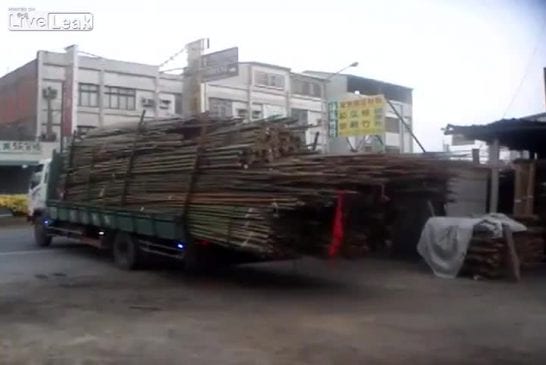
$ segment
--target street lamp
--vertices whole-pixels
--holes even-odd
[[[344,71],[349,68],[356,67],[359,65],[359,62],[356,61],[350,64],[351,65],[346,66],[338,71],[331,74],[327,77],[326,77],[325,81],[329,81],[330,79]]]

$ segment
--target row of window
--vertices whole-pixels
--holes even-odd
[[[292,79],[291,82],[292,93],[302,95],[317,97],[322,97],[322,88],[320,83],[301,79]],[[254,72],[254,82],[256,85],[274,88],[283,89],[285,88],[285,77],[281,74],[259,71]]]
[[[103,98],[104,108],[126,110],[136,110],[136,89],[109,86],[105,86]],[[79,83],[78,88],[78,105],[88,107],[98,107],[99,90],[99,86],[95,84]]]
[[[232,100],[217,98],[209,98],[209,110],[210,114],[216,117],[233,117],[233,102]],[[248,119],[248,109],[244,108],[238,108],[235,113],[237,117],[244,119]],[[262,118],[262,110],[252,110],[251,120],[254,120]]]
[[[292,93],[297,94],[310,96],[317,97],[321,97],[322,95],[321,85],[317,82],[306,81],[297,79],[292,79]]]
[[[233,117],[233,101],[228,99],[214,98],[209,98],[209,111],[211,115],[218,117]],[[308,120],[308,110],[304,109],[292,108],[290,111],[290,115],[299,121],[303,125],[307,124]],[[247,108],[238,108],[234,111],[236,116],[243,119],[248,119],[249,115]],[[261,110],[253,109],[250,116],[251,120],[261,119],[264,116]],[[264,106],[270,109],[276,106]],[[285,112],[279,112],[283,114]]]
[[[109,86],[105,86],[103,98],[104,108],[126,110],[136,110],[136,90],[129,88]],[[99,85],[86,83],[79,83],[78,88],[78,105],[86,107],[98,107],[99,89]],[[317,82],[307,81],[296,79],[292,79],[292,93],[297,94],[318,97],[322,97],[322,92],[321,85]],[[285,85],[285,79],[283,75],[258,71],[255,74],[255,82],[257,85],[283,89]]]

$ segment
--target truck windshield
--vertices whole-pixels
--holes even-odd
[[[40,165],[36,166],[30,180],[30,189],[32,189],[39,185],[41,181],[42,173],[43,173],[44,165]]]

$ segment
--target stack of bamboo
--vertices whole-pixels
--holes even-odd
[[[526,225],[527,229],[526,231],[514,233],[514,242],[520,264],[523,269],[533,268],[539,264],[544,260],[544,229],[541,220],[536,216],[530,216],[526,217],[517,217],[516,220]]]
[[[455,167],[462,162],[450,162],[424,157],[377,154],[336,156],[322,155],[309,151],[299,137],[301,128],[291,119],[245,123],[230,119],[210,119],[206,117],[185,120],[169,119],[135,123],[115,128],[98,129],[74,140],[64,159],[63,200],[77,203],[153,212],[174,212],[184,218],[193,237],[230,247],[269,255],[293,250],[300,253],[324,254],[330,239],[310,239],[308,233],[313,225],[327,227],[323,236],[329,236],[331,226],[324,217],[332,217],[337,195],[341,190],[347,194],[380,195],[417,194],[431,200],[445,202],[448,196],[447,181],[451,175],[450,167]]]
[[[467,252],[461,273],[472,276],[480,276],[488,278],[498,278],[502,276],[506,268],[506,243],[502,237],[497,238],[493,237],[493,233],[486,228],[477,225],[474,229],[473,234]]]

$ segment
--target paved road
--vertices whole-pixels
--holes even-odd
[[[0,227],[0,252],[9,252],[25,250],[32,250],[37,248],[34,244],[32,237],[32,232],[30,229],[31,226],[24,223],[19,224],[6,227]],[[0,219],[0,225],[2,222]]]
[[[546,273],[540,272],[519,284],[436,279],[424,268],[416,264],[368,259],[362,261],[328,263],[312,260],[241,267],[213,275],[189,276],[178,270],[120,271],[113,266],[109,257],[90,248],[63,244],[47,249],[37,249],[32,246],[30,228],[0,229],[0,363],[95,364],[147,364],[151,363],[222,364],[396,364],[406,362],[438,364],[477,363],[481,364],[544,363],[546,351],[544,340],[546,333]]]

